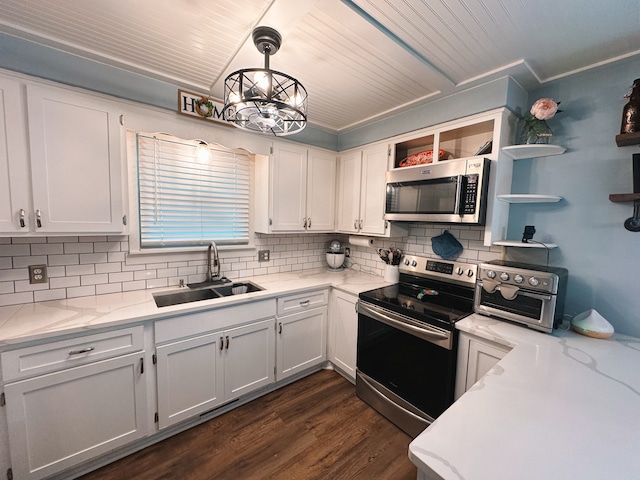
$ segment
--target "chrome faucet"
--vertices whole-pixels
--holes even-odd
[[[213,281],[213,278],[219,278],[220,276],[220,264],[218,251],[216,243],[213,241],[211,241],[208,247],[207,254],[207,266],[206,281],[210,282]],[[214,276],[212,270],[212,249],[214,253],[214,262],[213,264],[217,269],[215,277]]]

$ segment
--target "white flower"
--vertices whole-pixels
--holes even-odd
[[[558,109],[558,103],[549,98],[541,98],[534,103],[531,108],[530,112],[533,116],[539,120],[547,120],[553,117],[557,113]]]

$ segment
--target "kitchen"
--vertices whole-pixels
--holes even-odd
[[[514,162],[512,192],[561,194],[565,200],[555,205],[510,205],[507,238],[520,238],[524,225],[536,225],[536,240],[558,244],[550,253],[551,264],[566,267],[570,273],[565,312],[573,316],[592,307],[610,321],[618,332],[640,338],[639,303],[637,292],[638,242],[622,225],[631,214],[632,204],[609,202],[609,194],[631,192],[631,155],[637,152],[637,146],[615,146],[625,94],[637,74],[640,63],[632,48],[620,48],[609,63],[587,62],[591,68],[536,84],[523,95],[516,82],[497,78],[423,105],[334,135],[308,126],[298,141],[338,152],[407,132],[508,105],[522,114],[536,98],[549,97],[561,102],[562,112],[550,122],[554,131],[552,143],[567,147],[565,155]],[[128,258],[129,238],[125,235],[62,237],[7,237],[2,239],[1,301],[4,306],[59,299],[61,288],[68,298],[82,298],[90,295],[177,285],[178,269],[191,268],[184,274],[196,277],[204,273],[204,255],[201,251],[186,259]],[[176,117],[176,88],[151,79],[136,79],[144,85],[135,93],[143,99],[160,95],[162,101],[145,101],[165,108],[146,107],[134,101],[126,104],[127,125],[139,131],[165,131],[182,138],[201,138],[207,141],[264,153],[270,139]],[[3,33],[3,69],[95,89],[114,95],[109,80],[126,73],[110,71],[107,66],[67,54]],[[260,234],[255,234],[256,251],[268,249],[276,256],[268,264],[257,262],[255,252],[232,254],[222,252],[222,270],[230,279],[324,267],[325,244],[337,235],[346,246],[348,235],[302,234]],[[408,254],[431,255],[431,238],[443,233],[441,225],[413,223],[407,235],[389,240],[376,240],[376,246],[395,245]],[[449,231],[465,246],[461,258],[475,263],[500,257],[503,248],[484,245],[484,228],[450,226]],[[26,266],[49,259],[49,267],[66,267],[68,278],[50,271],[51,288],[28,287]],[[352,246],[352,262],[381,277],[384,265],[364,247]],[[544,253],[509,248],[507,253],[517,259],[544,264]],[[635,2],[620,2],[620,13],[638,30],[630,12],[638,12]],[[280,68],[280,57],[293,40],[286,39],[281,53],[273,58],[274,68]],[[77,266],[66,265],[64,255],[78,255]],[[127,74],[125,85],[132,89],[134,74]],[[246,65],[260,63],[255,52]],[[629,35],[628,45],[639,44]],[[169,278],[176,278],[176,283],[167,284]],[[275,262],[286,258],[284,265]]]

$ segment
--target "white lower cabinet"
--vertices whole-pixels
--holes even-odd
[[[356,305],[358,296],[337,290],[333,290],[331,294],[331,311],[329,324],[328,359],[343,373],[348,376],[351,380],[355,381],[357,342],[357,316]]]
[[[275,355],[274,322],[275,304],[271,301],[220,309],[156,322],[156,341],[163,340],[167,333],[176,329],[186,332],[201,333],[197,336],[161,344],[156,347],[158,405],[158,424],[161,429],[213,409],[229,401],[275,382]],[[235,328],[233,322],[250,322]],[[215,326],[223,328],[214,331]],[[257,321],[250,321],[257,316]]]
[[[468,390],[501,360],[511,349],[511,347],[505,346],[461,331],[459,339],[457,367],[455,397],[457,399]]]
[[[147,435],[146,390],[143,375],[143,351],[92,363],[8,384],[5,389],[7,415],[13,479],[41,479],[126,444]]]
[[[276,348],[277,380],[282,380],[326,361],[326,342],[328,290],[317,291],[278,298],[278,305]],[[283,311],[291,312],[282,316]]]

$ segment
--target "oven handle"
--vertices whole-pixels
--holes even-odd
[[[521,289],[517,291],[517,295],[536,299],[541,300],[549,301],[552,297],[549,295],[547,295],[539,293],[530,293]],[[497,291],[500,291],[500,286],[499,284],[496,288]]]
[[[368,304],[358,301],[358,313],[369,317],[388,325],[432,343],[446,348],[452,350],[452,337],[450,333],[443,333],[427,325],[420,327],[414,326],[404,321],[402,316],[389,311],[380,309]]]

